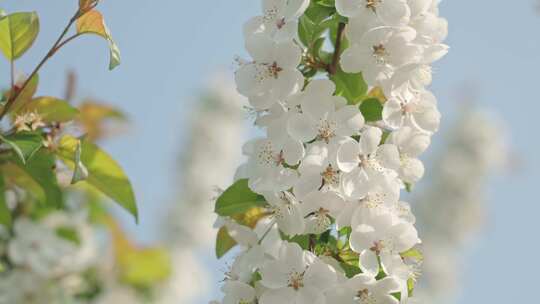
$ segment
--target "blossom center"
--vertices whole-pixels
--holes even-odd
[[[283,18],[279,19],[276,23],[276,25],[278,29],[282,29],[286,24],[285,18]]]
[[[376,12],[377,6],[383,1],[381,0],[367,0],[366,3],[366,7],[367,9],[371,9],[375,14]]]
[[[282,68],[278,66],[277,62],[273,62],[272,64],[268,66],[268,71],[271,77],[274,77],[276,80],[279,76],[279,73],[284,70]]]
[[[385,46],[381,43],[382,44],[375,45],[372,47],[373,53],[373,57],[375,58],[376,62],[380,64],[384,64],[386,61],[386,57],[390,55],[389,54]]]
[[[332,185],[334,186],[339,184],[339,175],[340,171],[338,170],[332,169],[334,168],[330,165],[329,164],[325,171],[322,172],[321,175],[323,179],[324,184],[327,185]]]
[[[359,303],[366,304],[373,304],[377,303],[377,299],[374,296],[370,291],[369,289],[365,288],[360,290],[359,290],[356,295],[355,298]]]
[[[288,287],[290,287],[297,291],[298,290],[304,286],[303,279],[304,281],[304,272],[299,272],[293,271],[295,272],[290,273],[288,281]]]
[[[319,123],[318,130],[318,138],[325,141],[328,144],[331,138],[332,138],[336,135],[335,132],[337,125],[335,122],[327,120],[328,119],[322,119]]]
[[[260,147],[258,152],[257,155],[258,162],[263,165],[269,165],[278,166],[283,164],[284,160],[283,151],[280,151],[280,152],[276,154],[272,148],[272,147],[271,143],[267,143]]]

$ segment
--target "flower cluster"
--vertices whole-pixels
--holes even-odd
[[[409,264],[408,258],[420,240],[414,226],[415,220],[408,204],[400,200],[400,191],[418,181],[423,175],[424,167],[418,158],[430,144],[430,137],[438,129],[440,117],[434,95],[425,88],[431,81],[431,64],[447,52],[447,46],[442,44],[447,32],[447,22],[438,16],[437,0],[336,0],[334,5],[331,1],[301,0],[263,0],[263,15],[251,19],[244,28],[245,44],[252,60],[242,62],[236,73],[237,90],[249,99],[250,104],[259,114],[255,124],[265,131],[265,136],[249,141],[242,149],[249,160],[237,170],[237,180],[246,180],[250,190],[264,199],[259,222],[248,224],[235,216],[221,218],[221,223],[231,237],[245,249],[235,260],[223,286],[224,304],[345,303],[391,303],[406,302],[411,290],[410,286],[416,277],[416,263]],[[333,61],[314,60],[324,67],[315,75],[302,73],[298,66],[313,64],[313,45],[302,45],[296,29],[306,27],[306,18],[315,15],[310,9],[323,6],[334,10],[326,20],[336,25],[337,35],[330,29],[327,39],[335,36]],[[336,91],[335,73],[343,73],[349,76],[360,72],[372,92],[382,92],[380,119],[368,119],[357,103],[351,102]],[[216,210],[226,199],[218,199]]]

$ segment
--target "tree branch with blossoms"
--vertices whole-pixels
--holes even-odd
[[[422,257],[417,247],[420,242],[409,203],[400,200],[401,189],[409,190],[423,176],[424,168],[418,157],[429,147],[432,135],[438,130],[440,118],[435,96],[425,88],[431,83],[431,64],[445,55],[449,48],[441,42],[446,38],[447,24],[438,14],[438,1],[430,0],[349,1],[345,0],[262,0],[263,15],[251,18],[244,27],[245,46],[252,59],[241,65],[235,74],[238,92],[246,97],[258,115],[255,124],[266,134],[245,144],[242,150],[249,160],[237,170],[236,182],[216,200],[215,210],[219,216],[216,252],[219,258],[238,244],[241,249],[226,276],[222,290],[225,295],[221,303],[299,304],[318,303],[405,303],[412,295]]]

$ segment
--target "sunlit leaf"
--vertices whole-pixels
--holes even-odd
[[[92,10],[87,12],[77,20],[77,32],[80,34],[95,34],[100,36],[107,40],[109,45],[110,53],[110,60],[109,69],[111,70],[120,64],[120,52],[117,46],[113,40],[109,30],[106,25],[102,14],[96,10]]]
[[[372,98],[368,98],[370,99],[366,99],[361,103],[360,108],[360,110],[366,121],[371,122],[378,121],[382,120],[382,116],[383,106],[379,101],[378,99]]]
[[[236,182],[225,191],[217,200],[215,206],[215,212],[222,216],[230,216],[244,213],[245,212],[254,207],[259,207],[267,205],[264,197],[253,192],[249,188],[247,179],[241,179]]]
[[[31,101],[37,90],[39,82],[39,78],[38,74],[34,74],[34,75],[22,91],[20,91],[12,105],[9,112],[16,113],[19,111],[22,106]],[[16,94],[15,90],[19,90],[19,88],[26,81],[24,80],[17,83],[15,89],[7,91],[5,98],[10,99],[13,94]]]
[[[78,114],[79,110],[73,107],[67,102],[63,100],[53,97],[37,97],[32,100],[20,109],[19,113],[30,112],[37,112],[40,116],[44,122],[65,122],[73,120]]]
[[[235,240],[230,236],[226,228],[227,227],[221,227],[217,234],[216,241],[216,245],[215,249],[217,258],[221,258],[222,257],[231,249],[237,244]]]
[[[402,258],[408,258],[413,259],[418,261],[422,261],[423,259],[423,255],[421,251],[416,248],[413,248],[400,254]]]
[[[14,159],[14,163],[8,163],[3,166],[2,170],[5,174],[6,179],[20,188],[28,191],[30,195],[40,203],[47,206],[56,207],[62,206],[63,202],[63,194],[59,187],[54,169],[55,167],[55,158],[45,150],[41,149],[24,165],[19,159]]]
[[[374,98],[378,99],[383,105],[385,103],[387,99],[383,92],[382,88],[378,87],[373,87],[369,92],[366,97],[369,98]]]
[[[33,44],[39,32],[39,20],[38,15],[34,12],[22,12],[11,14],[0,19],[0,49],[6,58],[11,61],[15,60],[22,56]]]
[[[0,176],[0,224],[5,226],[9,228],[11,226],[12,222],[11,212],[8,207],[7,204],[5,195],[6,191],[5,186],[4,177],[1,173]]]
[[[364,80],[361,73],[355,73],[353,74],[344,72],[339,68],[336,73],[330,77],[334,82],[336,86],[336,95],[342,96],[347,99],[349,105],[353,105],[359,103],[365,95],[367,91],[367,85]]]
[[[77,147],[80,141],[81,147],[80,161],[85,165],[88,170],[88,178],[83,182],[88,182],[110,198],[114,200],[128,211],[138,220],[138,214],[136,202],[133,190],[130,182],[120,165],[110,156],[97,146],[86,139],[82,140],[66,135],[60,140],[59,148],[57,152],[60,158],[73,168],[75,168],[75,159]]]
[[[33,132],[20,132],[8,136],[4,136],[0,135],[0,141],[2,141],[11,147],[23,164],[25,164],[42,147],[43,143],[43,139],[41,135],[37,133]]]

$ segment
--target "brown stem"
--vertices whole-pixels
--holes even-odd
[[[80,10],[78,10],[71,19],[59,37],[45,56],[34,69],[30,75],[19,89],[15,90],[8,100],[0,113],[0,121],[5,115],[13,105],[16,100],[32,79],[39,71],[48,60],[58,51],[61,46],[65,45],[65,40],[63,43],[62,41],[75,21],[81,16]],[[72,40],[73,36],[67,39]]]
[[[337,33],[336,37],[335,48],[331,64],[328,66],[327,70],[330,75],[334,75],[337,71],[338,69],[339,59],[341,54],[341,50],[344,31],[345,27],[345,23],[340,22],[338,25]]]

